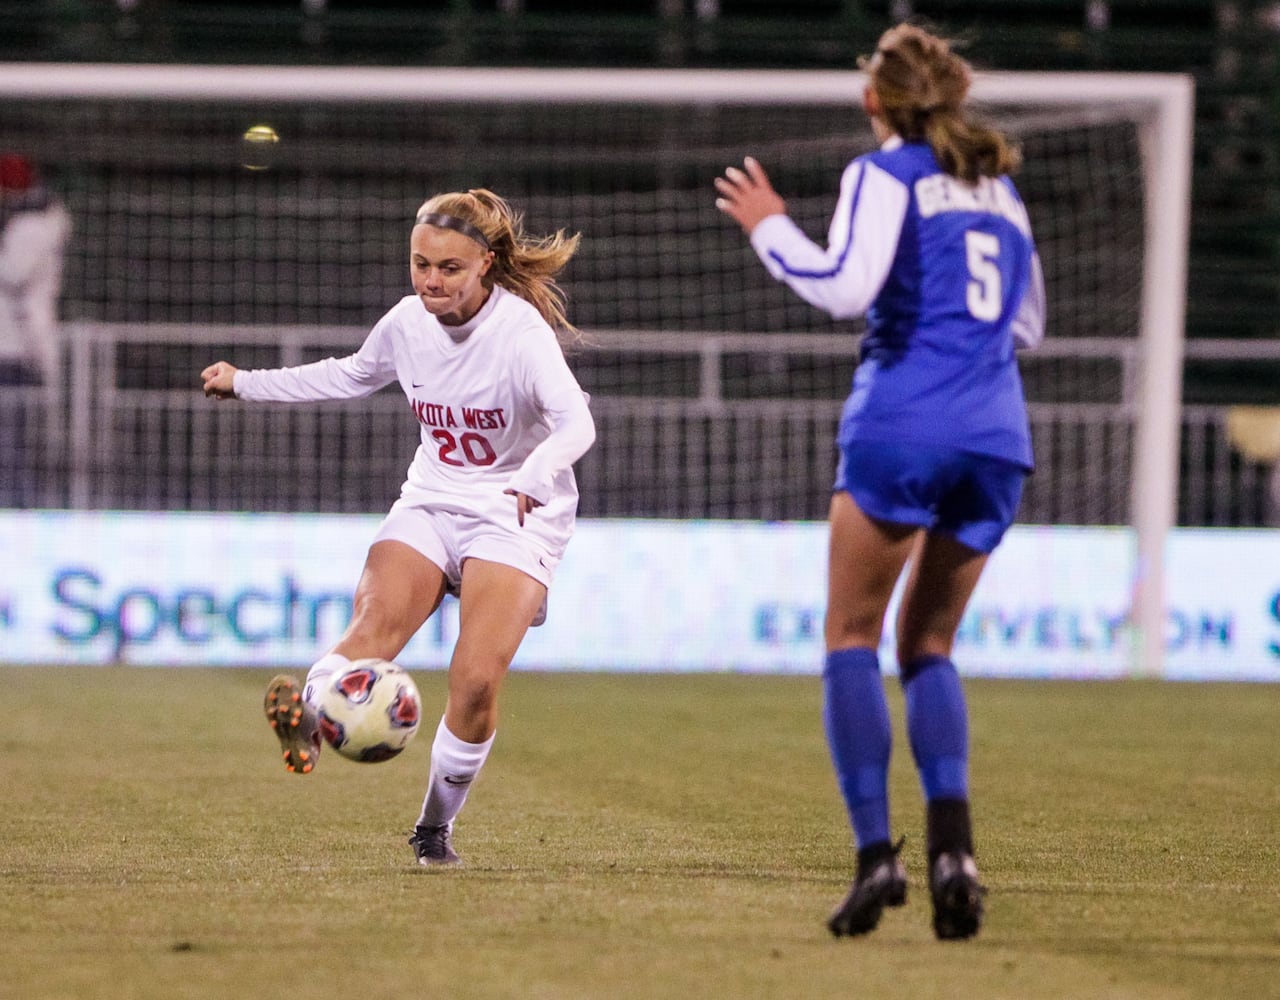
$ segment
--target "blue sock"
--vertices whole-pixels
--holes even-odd
[[[872,649],[860,647],[838,650],[828,654],[823,677],[825,694],[823,716],[827,739],[839,786],[847,807],[859,849],[890,840],[887,783],[892,737],[890,720],[877,653]]]
[[[947,657],[931,655],[918,658],[902,667],[906,722],[910,743],[926,801],[941,799],[968,800],[968,729],[966,704],[960,679],[953,663]]]

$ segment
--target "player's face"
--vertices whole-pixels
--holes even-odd
[[[414,290],[428,312],[447,325],[459,325],[472,318],[488,298],[488,290],[482,278],[490,271],[494,255],[469,237],[456,231],[423,224],[412,229],[410,261],[411,279]]]

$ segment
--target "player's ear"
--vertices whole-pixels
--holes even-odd
[[[868,117],[879,117],[882,113],[882,108],[877,94],[872,86],[869,84],[864,88],[863,97],[863,108]]]
[[[488,274],[491,269],[496,256],[494,251],[490,250],[485,252],[480,271],[481,276]]]

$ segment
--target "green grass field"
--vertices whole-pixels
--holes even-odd
[[[977,852],[990,891],[988,924],[973,942],[934,942],[923,880],[920,797],[905,744],[896,682],[890,685],[896,732],[893,784],[895,828],[907,835],[910,899],[867,938],[832,940],[823,919],[846,890],[853,854],[820,729],[817,677],[516,674],[507,682],[498,742],[454,832],[466,869],[421,871],[406,843],[422,794],[431,737],[443,703],[443,674],[416,674],[427,710],[422,733],[403,756],[382,765],[356,765],[329,754],[309,777],[286,774],[258,705],[268,674],[252,670],[5,669],[0,760],[0,995],[4,1000],[301,997],[403,1000],[407,997],[634,998],[1259,998],[1280,996],[1280,686],[969,681]]]

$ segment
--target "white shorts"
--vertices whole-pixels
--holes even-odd
[[[394,540],[410,546],[443,571],[449,593],[459,597],[462,579],[462,566],[467,558],[477,558],[513,567],[538,581],[549,589],[563,552],[550,552],[535,536],[518,534],[519,528],[508,530],[495,526],[491,521],[463,514],[433,510],[422,507],[396,504],[392,507],[375,534],[373,542]],[[532,624],[540,624],[545,616],[545,603]]]

